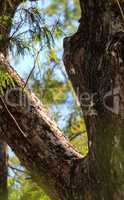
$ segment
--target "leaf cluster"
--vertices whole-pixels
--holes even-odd
[[[0,64],[0,95],[4,95],[4,91],[9,87],[14,87],[15,84],[11,76],[5,71],[4,66],[1,66]]]

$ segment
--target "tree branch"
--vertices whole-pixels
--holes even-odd
[[[4,97],[1,98],[4,99],[4,106],[3,104],[3,100],[0,104],[0,115],[3,117],[0,120],[0,126],[2,130],[1,135],[16,154],[22,163],[24,165],[30,170],[33,175],[43,187],[47,192],[51,196],[58,200],[58,195],[62,197],[68,188],[71,192],[72,188],[71,184],[75,176],[75,170],[80,168],[77,163],[83,162],[84,159],[82,155],[77,152],[69,142],[58,128],[56,124],[49,116],[50,116],[42,104],[31,91],[25,90],[24,92],[23,87],[25,84],[17,74],[14,69],[10,66],[7,60],[1,54],[0,59],[0,64],[5,67],[7,71],[11,76],[16,84],[16,88],[11,88],[6,91]],[[17,122],[21,130],[18,128]],[[55,195],[53,191],[57,191]],[[22,132],[26,134],[21,134]],[[82,181],[82,176],[80,178]],[[45,189],[45,184],[47,186]]]

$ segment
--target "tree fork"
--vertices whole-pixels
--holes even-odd
[[[117,46],[117,51],[112,44],[119,40],[115,30],[112,25],[111,14],[111,5],[113,1],[108,1],[100,0],[99,2],[88,0],[80,1],[82,14],[78,31],[71,37],[65,39],[64,44],[65,51],[64,58],[65,67],[71,81],[76,92],[79,96],[86,92],[91,95],[97,92],[97,98],[95,98],[93,104],[97,113],[97,117],[89,114],[85,116],[88,133],[89,149],[89,154],[84,158],[77,152],[73,148],[68,141],[50,118],[43,106],[35,96],[29,91],[23,91],[24,83],[16,73],[10,66],[5,58],[0,57],[0,62],[5,68],[15,81],[17,88],[10,91],[8,98],[2,97],[0,110],[2,118],[0,122],[1,135],[11,147],[24,165],[30,170],[36,179],[40,183],[53,199],[71,200],[88,200],[86,199],[95,200],[99,199],[112,200],[120,200],[124,198],[123,179],[124,170],[123,147],[123,117],[122,115],[124,98],[123,69],[124,68],[122,51],[123,45],[123,32]],[[108,105],[112,106],[118,103],[120,108],[118,115],[107,110],[103,103],[102,99],[106,93],[111,91],[111,88],[116,88],[120,87],[119,94],[121,97],[121,101],[114,97],[108,98]],[[20,90],[21,90],[24,104],[21,106],[12,106],[19,103],[20,97]],[[117,52],[121,61],[121,65],[118,65]],[[119,67],[119,71],[115,71],[110,69],[118,69],[115,67]],[[110,54],[106,54],[106,50],[110,50]],[[114,48],[114,58],[111,52]],[[83,112],[84,111],[82,102],[80,101]],[[36,178],[40,175],[40,180]],[[43,186],[48,185],[47,188]]]

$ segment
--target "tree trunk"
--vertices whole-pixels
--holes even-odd
[[[7,187],[7,172],[8,168],[7,161],[7,146],[5,142],[1,140],[0,141],[0,200],[6,200],[8,195],[7,192],[8,194]]]
[[[58,128],[37,98],[29,91],[23,89],[25,84],[10,66],[5,57],[1,55],[0,62],[11,76],[15,83],[15,88],[8,88],[4,96],[0,100],[0,115],[3,117],[0,120],[1,135],[11,147],[24,165],[29,169],[32,175],[37,181],[53,199],[70,200],[120,200],[124,199],[124,159],[123,155],[124,147],[123,141],[124,129],[124,71],[124,58],[122,52],[124,52],[124,35],[119,7],[117,7],[116,1],[100,0],[96,2],[96,0],[80,0],[82,14],[78,31],[71,37],[65,38],[64,43],[64,63],[69,77],[72,83],[81,105],[84,115],[88,133],[88,137],[89,151],[88,155],[84,158],[73,148]],[[118,19],[119,29],[116,27],[115,23]],[[112,20],[114,16],[114,21]]]
[[[5,57],[8,55],[9,37],[9,35],[11,27],[11,23],[7,24],[6,25],[4,20],[2,20],[2,17],[6,16],[10,16],[8,17],[13,18],[15,11],[18,5],[21,1],[20,0],[15,2],[13,0],[13,4],[12,2],[11,6],[9,0],[8,2],[6,1],[0,0],[0,18],[1,16],[0,25],[0,34],[1,38],[0,43],[0,53],[3,53]],[[8,174],[8,160],[7,149],[7,145],[5,141],[4,142],[2,138],[0,138],[0,200],[7,200],[8,198],[7,180]],[[2,116],[0,114],[0,121]],[[0,136],[1,134],[1,128],[0,130]]]
[[[124,129],[124,56],[121,52],[124,52],[124,47],[123,16],[122,16],[117,2],[100,0],[99,2],[88,0],[80,1],[82,11],[82,15],[80,21],[80,25],[77,33],[70,37],[64,39],[64,48],[65,50],[63,58],[67,73],[72,83],[76,93],[79,99],[82,110],[83,110],[88,133],[89,153],[89,171],[91,183],[89,186],[89,199],[104,199],[106,200],[113,199],[117,200],[124,199],[124,145],[123,141]],[[124,3],[122,0],[120,6],[124,7]]]

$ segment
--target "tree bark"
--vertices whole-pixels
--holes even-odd
[[[11,18],[9,19],[13,19],[14,14],[17,7],[21,1],[22,0],[14,1],[13,1],[10,6],[10,2],[8,1],[6,1],[0,0],[0,18],[1,16],[0,25],[0,34],[1,38],[0,45],[0,53],[3,53],[6,58],[8,54],[9,38],[9,36],[11,28],[12,23],[10,22],[9,24],[5,24],[4,20],[2,20],[2,17],[6,17],[7,16]],[[8,161],[7,146],[6,142],[1,138],[0,139],[0,200],[7,200],[8,198],[7,180],[8,174]],[[0,116],[0,120],[1,118],[3,116]],[[1,134],[1,129],[0,131],[0,136]]]
[[[64,56],[63,58],[67,73],[72,83],[76,93],[79,99],[82,110],[83,111],[88,133],[89,153],[89,171],[91,182],[89,189],[89,199],[114,199],[119,200],[124,198],[124,160],[123,153],[124,118],[123,116],[124,110],[124,56],[122,52],[124,52],[124,40],[123,17],[121,16],[119,8],[116,1],[106,1],[102,0],[98,2],[89,0],[80,1],[82,15],[80,21],[80,25],[77,33],[70,37],[64,39]],[[124,6],[124,2],[122,0],[120,6]]]
[[[57,128],[56,123],[50,118],[50,114],[46,110],[40,101],[30,91],[26,91],[22,88],[24,88],[25,84],[16,73],[9,65],[7,61],[1,57],[0,62],[11,76],[15,82],[16,86],[15,88],[12,88],[6,91],[5,97],[1,97],[0,104],[1,105],[0,112],[2,119],[0,120],[0,124],[2,136],[14,151],[21,161],[29,170],[34,178],[44,189],[48,194],[52,198],[57,200],[60,198],[63,200],[75,199],[79,196],[80,190],[81,187],[83,192],[85,189],[84,184],[88,181],[87,176],[84,180],[80,174],[87,174],[87,158],[84,159],[82,155],[77,152],[65,137],[61,131]],[[79,164],[84,162],[84,165]]]
[[[7,174],[8,170],[7,159],[7,146],[5,142],[1,140],[0,141],[0,200],[6,200],[8,198],[7,183]]]
[[[71,200],[122,200],[124,197],[124,185],[123,181],[124,167],[124,160],[123,156],[124,146],[123,142],[124,128],[124,118],[123,114],[124,108],[124,58],[122,53],[124,49],[124,36],[122,24],[121,15],[117,18],[115,12],[115,6],[112,1],[99,0],[99,3],[95,0],[80,0],[82,14],[78,31],[71,37],[65,38],[64,43],[64,63],[69,77],[72,83],[81,105],[84,115],[88,133],[88,137],[89,151],[88,155],[84,158],[71,146],[68,140],[57,127],[39,100],[29,91],[23,89],[25,84],[11,67],[5,57],[1,55],[0,62],[11,76],[15,83],[15,88],[8,88],[4,96],[0,100],[0,116],[1,114],[0,125],[1,135],[14,151],[21,161],[30,171],[33,176],[45,190],[53,199]],[[115,21],[119,20],[119,28],[115,28]]]

